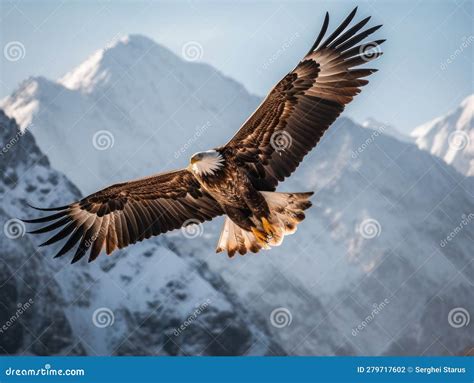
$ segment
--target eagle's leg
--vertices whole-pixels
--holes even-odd
[[[251,229],[252,232],[260,243],[261,244],[268,244],[274,237],[277,233],[275,229],[270,222],[271,213],[268,205],[263,195],[249,184],[247,184],[243,192],[244,200],[252,214],[252,221],[253,223]]]
[[[268,243],[269,239],[268,235],[266,233],[259,230],[255,227],[251,227],[251,230],[260,245],[265,245]]]
[[[276,235],[276,231],[275,229],[265,217],[262,217],[261,220],[263,228],[266,234],[267,240],[272,238]]]

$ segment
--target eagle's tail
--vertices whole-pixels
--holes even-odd
[[[224,225],[217,247],[216,252],[226,251],[231,258],[237,252],[243,255],[250,251],[254,253],[258,252],[261,248],[268,249],[274,246],[279,246],[282,242],[284,237],[293,233],[297,230],[297,226],[305,217],[304,210],[308,209],[312,204],[309,200],[313,192],[298,193],[261,192],[267,203],[271,212],[270,217],[258,221],[252,231],[247,231],[241,228],[233,222],[230,218],[226,217]]]

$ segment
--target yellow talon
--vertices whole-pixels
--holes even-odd
[[[266,245],[267,243],[267,237],[265,234],[254,227],[252,227],[251,230],[254,235],[259,243],[262,245]]]
[[[266,234],[267,234],[267,239],[270,239],[274,237],[275,233],[273,227],[265,217],[263,217],[261,221]]]

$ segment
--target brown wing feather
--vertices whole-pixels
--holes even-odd
[[[277,183],[290,175],[297,167],[304,157],[318,142],[323,134],[342,112],[345,107],[368,81],[363,78],[376,71],[375,69],[355,68],[381,55],[377,48],[385,40],[378,40],[367,44],[355,45],[381,27],[376,26],[359,33],[369,20],[365,19],[346,30],[356,13],[355,8],[335,31],[321,44],[330,18],[326,15],[323,27],[314,45],[301,62],[273,88],[267,97],[226,146],[221,149],[234,156],[240,165],[246,168],[254,186],[261,190],[275,190]]]
[[[72,262],[77,262],[90,250],[89,261],[95,260],[103,248],[109,254],[116,250],[145,239],[180,227],[189,220],[204,222],[224,213],[216,201],[202,189],[192,174],[185,169],[149,177],[130,182],[113,185],[70,205],[61,207],[58,212],[49,216],[25,221],[31,223],[48,223],[43,227],[31,232],[35,234],[59,229],[61,230],[40,246],[49,245],[66,238],[66,242],[55,256],[60,257],[79,243]]]

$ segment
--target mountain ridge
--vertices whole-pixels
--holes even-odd
[[[412,131],[411,135],[420,149],[425,150],[441,158],[454,167],[463,174],[470,176],[474,176],[474,94],[466,97],[457,108],[443,116],[438,117],[417,127]]]

